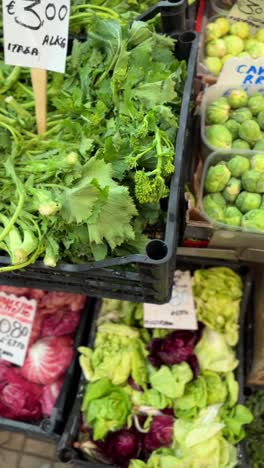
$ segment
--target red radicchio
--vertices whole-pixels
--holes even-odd
[[[41,337],[53,336],[57,336],[72,335],[76,330],[80,320],[80,312],[74,312],[70,310],[64,312],[63,310],[50,315],[45,315],[42,319],[41,333]]]
[[[36,421],[41,419],[42,415],[40,400],[42,391],[42,388],[35,384],[27,382],[20,374],[20,370],[13,367],[8,369],[5,376],[6,380],[6,383],[2,389],[0,395],[0,415],[7,418],[26,421]]]
[[[37,384],[47,385],[59,379],[65,372],[71,363],[74,353],[72,345],[74,341],[69,337],[49,337],[39,340],[33,344],[29,350],[23,366],[21,369],[21,374],[28,380]]]
[[[138,458],[141,451],[142,445],[142,434],[138,433],[133,427],[130,429],[125,429],[115,432],[108,434],[104,442],[96,442],[96,444],[102,452],[106,456],[110,463],[117,464],[123,468],[125,468],[129,465],[129,461],[134,458]]]
[[[38,309],[40,310],[42,315],[55,313],[59,310],[70,310],[74,312],[77,312],[83,309],[84,305],[86,301],[86,296],[81,295],[77,294],[60,292],[50,292],[41,298],[38,305]]]
[[[200,331],[178,330],[180,331],[175,331],[163,339],[152,339],[148,345],[148,349],[150,352],[148,358],[152,365],[159,367],[163,364],[169,365],[169,366],[180,363],[184,361],[188,362],[196,375],[199,371],[198,362],[193,353],[194,348],[200,338]]]
[[[61,390],[63,383],[63,379],[61,379],[49,385],[44,386],[43,389],[41,401],[41,404],[43,416],[47,417],[51,415],[56,402]]]
[[[172,443],[173,439],[173,430],[174,418],[170,416],[157,416],[153,418],[149,432],[146,434],[144,442],[145,449],[148,451],[153,451],[161,447],[170,447]]]

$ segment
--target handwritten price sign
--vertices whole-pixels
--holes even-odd
[[[252,33],[256,32],[260,28],[264,26],[264,0],[237,0],[237,1],[230,11],[229,15],[228,15],[231,20],[236,21],[244,21],[248,23],[250,27]]]
[[[157,328],[180,329],[189,329],[194,330],[198,328],[192,291],[192,282],[190,272],[177,270],[174,276],[174,284],[171,299],[169,303],[161,305],[148,304],[144,304],[144,326],[147,328]]]
[[[35,300],[28,300],[23,297],[17,297],[13,295],[7,295],[1,292],[0,295],[0,359],[3,359],[17,365],[22,366],[24,362],[35,315],[37,304]]]
[[[4,38],[4,42],[5,62],[8,64],[49,70],[63,73],[65,70],[68,36],[70,0],[3,0]]]

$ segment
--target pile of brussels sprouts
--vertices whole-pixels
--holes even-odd
[[[264,231],[264,154],[260,153],[250,157],[239,155],[235,155],[228,160],[219,162],[215,165],[210,167],[206,175],[204,187],[203,208],[208,217],[216,221],[233,226],[240,226],[248,230],[257,230]]]
[[[233,89],[228,96],[221,97],[212,102],[206,109],[206,126],[205,135],[208,143],[215,148],[223,148],[227,149],[234,148],[247,150],[252,149],[259,151],[264,151],[264,95],[259,92],[249,95],[243,88],[238,89]]]
[[[217,76],[220,72],[225,62],[229,59],[235,57],[251,56],[253,59],[264,57],[264,28],[260,29],[254,36],[250,34],[249,27],[247,23],[241,21],[230,23],[228,19],[223,17],[219,17],[213,22],[207,24],[205,32],[205,64],[207,68],[213,75]]]

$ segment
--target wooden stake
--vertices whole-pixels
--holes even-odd
[[[32,83],[35,99],[35,108],[38,134],[43,134],[46,130],[46,125],[47,103],[47,71],[40,69],[31,69],[31,77]]]

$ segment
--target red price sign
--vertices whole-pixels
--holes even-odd
[[[36,300],[29,300],[24,297],[18,297],[0,292],[0,359],[3,359],[17,365],[22,366],[24,362],[35,315],[37,304]]]

